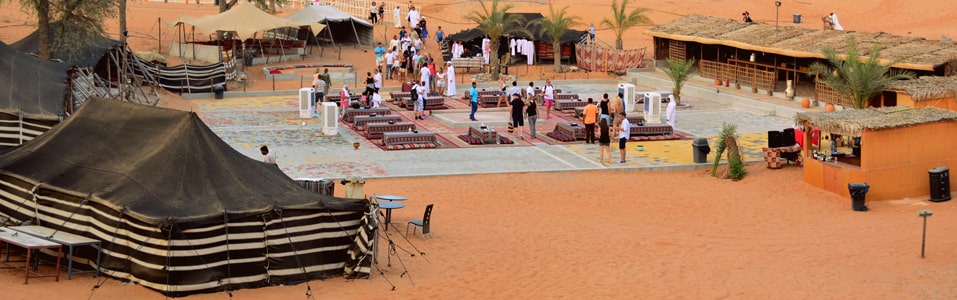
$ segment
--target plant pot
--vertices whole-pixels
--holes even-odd
[[[809,98],[803,98],[801,101],[801,107],[804,108],[809,108],[810,106],[810,102],[811,102]]]
[[[353,145],[354,149],[357,150],[358,150],[359,146],[360,148],[360,143],[358,142],[354,142]]]
[[[722,83],[720,79],[715,79],[714,82],[716,85],[720,86]]]
[[[824,105],[826,106],[824,107],[826,112],[832,112],[836,109],[835,108],[833,104],[828,103]]]

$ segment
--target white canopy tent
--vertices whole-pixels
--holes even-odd
[[[324,5],[309,5],[284,18],[284,19],[297,23],[308,24],[312,26],[315,24],[324,24],[326,33],[332,42],[336,43],[336,36],[341,41],[352,41],[359,45],[373,45],[373,25],[365,20],[350,15],[332,6]],[[319,35],[323,28],[312,27],[314,34]],[[348,31],[347,27],[351,27],[352,34],[339,34]]]
[[[287,27],[292,27],[296,28],[310,24],[303,23],[277,17],[264,12],[256,7],[255,4],[241,0],[234,7],[227,11],[219,14],[192,19],[182,17],[177,21],[192,25],[204,33],[212,33],[218,31],[234,32],[241,39],[253,38],[257,32],[265,31],[278,28]]]

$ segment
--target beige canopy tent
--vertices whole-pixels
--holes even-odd
[[[341,42],[354,42],[359,45],[372,45],[374,32],[372,24],[360,18],[355,17],[344,12],[333,6],[325,5],[308,5],[284,18],[287,20],[304,24],[309,24],[313,30],[313,34],[319,35],[324,28],[331,41],[335,44],[337,39]],[[351,35],[347,33],[351,31]]]
[[[257,32],[284,27],[293,27],[297,28],[308,24],[293,21],[273,16],[260,10],[252,3],[244,1],[239,1],[237,5],[225,12],[219,14],[192,19],[182,17],[177,21],[192,25],[204,33],[211,33],[219,31],[235,32],[238,38],[245,39],[254,37]]]

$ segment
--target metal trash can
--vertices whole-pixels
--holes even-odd
[[[951,199],[951,195],[949,183],[949,167],[937,167],[929,170],[930,184],[930,201],[935,202],[943,202]]]
[[[694,163],[707,163],[707,157],[710,152],[710,148],[708,140],[705,138],[695,138],[692,144],[693,148],[693,155]]]
[[[222,99],[224,98],[225,86],[224,84],[216,84],[213,86],[213,90],[215,95],[215,99]]]
[[[795,24],[799,24],[801,23],[802,15],[798,13],[795,13],[793,16],[793,23]]]
[[[865,183],[849,183],[848,187],[852,200],[852,209],[855,211],[867,211],[868,209],[865,205],[865,198],[866,194],[869,190],[869,185]]]

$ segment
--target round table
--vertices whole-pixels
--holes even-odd
[[[404,207],[405,205],[403,203],[395,202],[380,202],[379,204],[379,208],[386,210],[385,221],[385,231],[388,231],[389,225],[391,221],[391,213],[392,209],[399,209]]]
[[[384,200],[393,201],[403,201],[407,200],[407,197],[403,196],[393,195],[375,195],[375,198]]]

